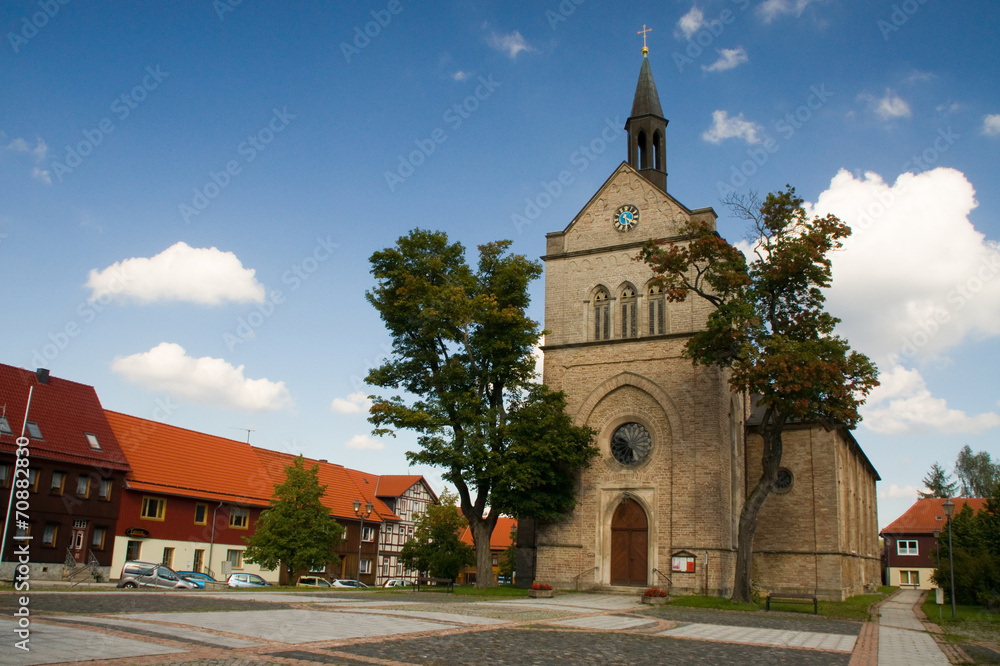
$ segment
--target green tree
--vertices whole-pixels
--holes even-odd
[[[958,454],[955,465],[955,473],[961,483],[961,496],[983,498],[993,496],[1000,481],[1000,461],[993,462],[989,453],[984,451],[975,454],[967,444]]]
[[[534,382],[534,348],[542,335],[538,325],[525,314],[529,304],[528,285],[541,274],[541,265],[522,256],[508,254],[509,240],[480,245],[477,270],[467,264],[463,245],[449,242],[445,233],[415,230],[391,247],[373,254],[370,260],[377,285],[365,295],[378,311],[393,340],[393,356],[366,376],[370,385],[407,391],[409,398],[374,396],[369,418],[378,436],[402,428],[419,432],[420,451],[406,453],[410,461],[444,468],[443,478],[457,488],[461,510],[470,525],[476,549],[477,587],[494,585],[489,542],[499,514],[545,520],[554,518],[575,506],[574,478],[598,451],[592,444],[593,430],[575,426],[565,412],[564,396]]]
[[[954,496],[956,491],[957,483],[951,480],[950,476],[935,462],[931,469],[922,481],[929,492],[918,491],[919,497],[924,499],[931,498],[949,498]]]
[[[840,248],[851,229],[834,216],[808,218],[800,199],[790,185],[786,191],[768,195],[762,204],[756,196],[730,197],[727,203],[736,214],[752,223],[758,239],[749,266],[745,254],[721,238],[707,222],[689,221],[681,231],[686,240],[668,243],[648,241],[639,255],[654,270],[672,301],[684,301],[692,293],[713,305],[705,328],[689,338],[685,353],[695,364],[727,368],[731,389],[746,395],[758,395],[762,416],[758,431],[763,441],[761,474],[744,503],[740,517],[733,600],[750,602],[753,545],[758,513],[774,486],[782,459],[784,426],[796,422],[818,422],[830,427],[854,427],[860,419],[858,409],[864,398],[877,384],[877,370],[868,358],[851,350],[848,343],[833,332],[839,320],[825,312],[823,290],[831,285],[830,252]]]
[[[329,515],[329,510],[320,502],[327,486],[319,486],[317,465],[305,470],[303,458],[300,454],[286,469],[286,480],[275,488],[274,497],[270,503],[270,508],[263,511],[257,521],[253,536],[244,539],[248,546],[244,554],[246,561],[257,564],[266,569],[275,569],[282,565],[289,578],[289,583],[295,585],[301,572],[340,561],[333,549],[344,540],[344,528]]]
[[[952,518],[952,536],[954,568],[955,594],[957,602],[970,605],[980,604],[995,612],[1000,612],[1000,491],[991,497],[984,508],[974,513],[968,502]],[[933,581],[945,590],[946,597],[950,597],[951,585],[948,531],[944,529],[938,539],[939,563],[933,575]]]
[[[428,573],[434,577],[456,579],[462,568],[475,562],[475,555],[472,548],[460,540],[460,535],[466,524],[456,505],[457,497],[446,491],[439,497],[439,504],[428,506],[426,512],[420,515],[417,519],[413,538],[406,543],[400,551],[399,560],[406,568]]]

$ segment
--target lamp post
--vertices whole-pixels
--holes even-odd
[[[942,506],[947,519],[949,543],[949,563],[950,577],[951,597],[952,619],[956,619],[955,586],[954,581],[953,549],[952,542],[952,527],[951,522],[955,507],[955,504],[948,497]]]
[[[360,583],[361,561],[361,555],[363,540],[363,534],[364,520],[369,517],[374,507],[370,501],[365,504],[363,512],[360,499],[355,499],[352,505],[354,512],[360,519],[358,558],[357,573],[356,578]]]
[[[938,528],[933,531],[933,535],[935,542],[936,555],[935,560],[940,568],[940,545],[939,541],[941,532]],[[941,619],[942,612],[941,607],[943,604],[943,591],[939,585],[936,589],[936,596],[935,600],[939,610],[939,619]]]

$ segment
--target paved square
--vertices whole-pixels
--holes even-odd
[[[577,618],[550,622],[546,624],[561,626],[603,630],[623,630],[632,629],[641,626],[655,625],[655,621],[652,621],[648,618],[642,618],[623,616],[612,616],[602,616]]]
[[[258,646],[260,642],[245,640],[217,635],[198,630],[164,626],[147,622],[132,621],[121,618],[64,616],[58,620],[84,623],[105,625],[109,628],[127,632],[133,629],[146,632],[161,634],[168,638],[197,641],[223,647],[238,648]]]
[[[190,613],[147,613],[125,616],[137,619],[188,625],[233,633],[270,642],[280,642],[293,644],[350,638],[383,636],[448,629],[456,626],[382,615],[288,609],[266,612],[254,611]]]
[[[798,631],[767,629],[763,628],[701,624],[689,624],[662,632],[658,635],[680,638],[684,638],[787,647],[800,647],[845,652],[852,652],[857,636]]]
[[[40,664],[138,657],[146,655],[172,654],[184,651],[179,649],[164,647],[150,643],[116,637],[105,634],[61,626],[56,626],[33,622],[31,628],[29,651],[25,652],[8,644],[3,647],[0,663],[11,666],[26,666]],[[0,619],[0,635],[8,637],[15,636],[16,622]]]

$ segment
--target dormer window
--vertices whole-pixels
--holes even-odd
[[[84,433],[87,440],[89,444],[91,449],[97,451],[101,451],[102,449],[98,439],[95,434],[89,433]]]
[[[13,433],[8,421],[5,416],[0,416],[0,434],[12,435]]]
[[[37,423],[28,421],[26,424],[29,435],[31,439],[42,440],[44,439]]]

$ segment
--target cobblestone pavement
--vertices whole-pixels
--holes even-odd
[[[117,591],[100,592],[31,592],[31,653],[0,646],[0,663],[18,666],[92,660],[113,664],[178,664],[234,666],[264,664],[612,664],[661,663],[728,665],[733,664],[849,664],[853,645],[863,625],[788,613],[747,613],[641,606],[636,597],[572,593],[549,599],[483,599],[433,593],[204,593]],[[13,644],[16,595],[0,592],[0,634]],[[687,629],[689,637],[675,637],[672,630]]]

